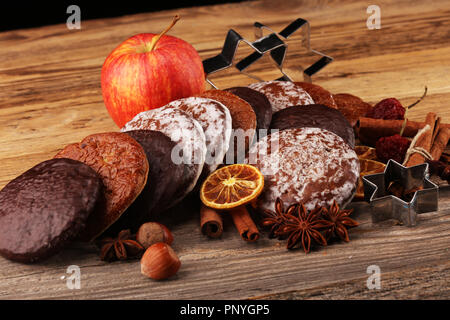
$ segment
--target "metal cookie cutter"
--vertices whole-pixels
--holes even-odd
[[[388,162],[384,172],[381,173],[363,176],[364,194],[365,201],[369,202],[371,210],[372,221],[377,222],[392,219],[398,220],[404,225],[411,227],[416,225],[417,221],[417,214],[434,211],[438,210],[438,186],[429,180],[428,167],[427,163],[422,164],[410,167],[406,167],[391,159]],[[411,201],[407,202],[398,197],[391,195],[386,191],[390,183],[397,180],[405,190],[411,190],[421,186],[421,190],[414,192]]]
[[[209,75],[233,66],[240,72],[253,79],[260,81],[265,81],[254,75],[247,73],[245,70],[261,58],[264,54],[269,53],[276,66],[284,76],[275,80],[293,81],[283,69],[283,65],[288,47],[286,40],[298,30],[303,34],[301,45],[310,53],[321,56],[318,60],[306,68],[299,67],[303,72],[305,81],[311,82],[311,76],[318,72],[328,64],[334,60],[331,57],[311,49],[310,44],[310,26],[308,21],[300,18],[294,21],[284,28],[281,32],[277,33],[259,22],[254,22],[256,40],[252,42],[245,39],[232,29],[228,31],[221,53],[216,56],[203,60],[203,65],[207,81],[213,88],[218,88],[208,76]],[[241,40],[251,47],[254,52],[239,61],[236,63],[233,62]],[[269,30],[271,34],[263,36],[263,29]]]

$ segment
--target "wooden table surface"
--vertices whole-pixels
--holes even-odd
[[[376,3],[381,9],[381,30],[368,30],[366,25],[368,1],[257,1],[141,14],[109,19],[82,21],[82,30],[68,30],[64,24],[33,29],[0,32],[0,187],[30,167],[51,157],[66,144],[78,141],[92,133],[118,130],[106,112],[101,95],[100,72],[104,59],[120,42],[137,33],[162,31],[176,12],[183,18],[170,33],[191,43],[204,59],[220,52],[227,30],[233,28],[247,39],[253,39],[253,21],[259,21],[278,31],[299,16],[309,20],[312,27],[312,47],[336,59],[312,80],[334,93],[349,92],[373,103],[387,97],[397,97],[405,106],[423,94],[424,85],[428,86],[428,94],[425,100],[411,110],[410,119],[422,120],[429,110],[436,111],[446,123],[450,123],[450,3],[446,0],[438,0],[434,2],[381,0]],[[187,217],[171,225],[175,238],[174,247],[182,262],[182,267],[175,278],[158,283],[141,276],[138,261],[107,263],[100,261],[95,247],[75,244],[49,260],[35,265],[22,265],[0,258],[0,299],[82,298],[105,299],[238,299],[246,298],[295,299],[450,298],[450,190],[443,188],[440,193],[439,212],[422,214],[417,227],[409,228],[388,223],[373,225],[367,212],[362,205],[355,215],[361,226],[350,231],[351,243],[338,243],[306,255],[302,251],[285,251],[284,243],[264,237],[256,243],[244,243],[230,224],[225,225],[226,229],[222,239],[210,241],[199,233],[198,213],[179,212]],[[367,267],[375,264],[381,268],[381,290],[369,290],[366,285]],[[66,283],[68,265],[78,265],[81,269],[81,289],[69,290]],[[217,80],[222,87],[240,84],[244,80],[226,72]],[[269,79],[274,73],[264,67],[261,72]],[[290,61],[300,63],[300,57],[293,55]]]

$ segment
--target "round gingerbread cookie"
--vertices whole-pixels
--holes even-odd
[[[125,229],[130,229],[134,232],[143,223],[152,219],[168,209],[173,205],[172,200],[180,195],[176,195],[179,182],[182,181],[185,169],[183,164],[177,165],[171,161],[171,151],[177,144],[164,134],[158,131],[146,130],[127,131],[126,133],[138,142],[143,148],[146,154],[149,165],[149,172],[146,186],[138,197],[122,216],[108,229],[115,234]]]
[[[233,88],[224,89],[236,95],[250,104],[254,111],[256,115],[257,124],[256,129],[268,129],[271,121],[272,115],[272,108],[270,103],[267,97],[263,94],[255,90],[251,89],[247,87],[231,87]]]
[[[300,106],[314,104],[314,101],[308,93],[300,86],[288,81],[268,81],[266,82],[261,82],[250,84],[248,87],[257,91],[265,95],[269,100],[272,107],[272,111],[276,112],[290,106]]]
[[[206,142],[205,135],[201,126],[196,120],[184,111],[171,107],[163,107],[139,113],[120,130],[123,132],[137,130],[150,130],[159,131],[163,133],[177,144],[171,153],[171,161],[178,165],[184,164],[185,172],[177,193],[178,197],[172,199],[174,205],[182,200],[195,186],[201,174],[204,165],[206,153]]]
[[[248,151],[251,144],[254,138],[256,127],[256,115],[249,103],[230,92],[219,90],[208,90],[197,96],[200,97],[212,99],[220,102],[228,108],[230,112],[232,120],[232,127],[233,131],[230,143],[234,145],[233,149],[229,149],[225,161],[228,164],[235,162],[240,162],[244,160],[245,155]],[[240,147],[240,141],[242,141],[243,148]]]
[[[81,162],[69,159],[50,159],[35,166],[8,183],[0,192],[0,254],[11,260],[27,263],[35,262],[47,258],[56,253],[69,241],[77,237],[81,230],[85,228],[86,222],[99,200],[103,195],[101,178],[92,168]]]
[[[173,101],[166,105],[166,107],[174,107],[184,111],[198,121],[202,127],[205,134],[207,151],[205,161],[205,165],[203,169],[203,174],[207,175],[215,170],[218,165],[222,163],[225,155],[229,147],[230,138],[232,133],[232,119],[228,108],[218,101],[206,98],[196,97],[190,97]]]
[[[340,136],[353,149],[355,145],[355,139],[354,130],[345,117],[339,111],[320,104],[316,104],[312,105],[309,105],[308,108],[299,108],[294,106],[278,111],[272,116],[271,129],[277,129],[282,130],[295,128],[314,127],[325,129],[330,131]]]
[[[118,132],[109,132],[89,135],[79,143],[70,144],[57,154],[54,158],[68,158],[80,161],[90,166],[99,174],[105,187],[105,202],[102,208],[90,215],[88,219],[86,228],[81,236],[82,240],[90,241],[95,239],[108,229],[124,212],[134,201],[142,191],[146,184],[149,170],[149,166],[146,155],[141,145],[127,134]]]
[[[259,168],[265,177],[263,194],[258,198],[258,208],[265,210],[274,210],[275,201],[279,197],[288,205],[299,202],[304,204],[307,209],[312,210],[318,205],[329,207],[335,200],[342,208],[351,200],[355,192],[359,174],[359,163],[356,153],[337,135],[327,130],[318,128],[300,128],[298,129],[289,129],[273,133],[265,137],[253,146],[249,154],[248,162]]]
[[[326,106],[330,108],[337,109],[337,106],[332,94],[319,85],[305,82],[293,82],[297,85],[301,87],[309,94],[316,104],[321,104]]]
[[[334,94],[333,97],[338,107],[338,109],[346,118],[353,127],[355,126],[359,118],[359,117],[363,117],[372,109],[372,105],[365,102],[360,98],[351,94],[343,93],[339,94]]]

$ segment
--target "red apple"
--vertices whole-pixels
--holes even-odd
[[[118,126],[122,127],[137,114],[143,111],[160,107],[174,100],[198,94],[205,90],[205,77],[202,62],[196,50],[188,42],[172,36],[164,35],[176,22],[180,18],[176,16],[171,24],[165,31],[158,35],[149,33],[138,34],[123,42],[109,54],[102,67],[101,78],[102,93],[107,110],[112,118]]]

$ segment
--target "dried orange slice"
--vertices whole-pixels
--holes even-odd
[[[359,159],[360,163],[360,176],[358,182],[357,190],[355,195],[354,200],[362,200],[364,197],[364,189],[362,179],[363,176],[371,174],[379,173],[383,172],[386,166],[385,164],[377,161],[365,159]]]
[[[359,159],[376,160],[377,160],[376,151],[376,149],[371,147],[361,145],[359,146],[355,146],[355,148],[354,149]]]
[[[230,209],[247,203],[253,200],[262,192],[264,184],[264,178],[261,172],[255,166],[244,164],[236,164],[225,166],[215,171],[207,177],[200,190],[200,196],[201,200],[206,206],[217,209]]]

